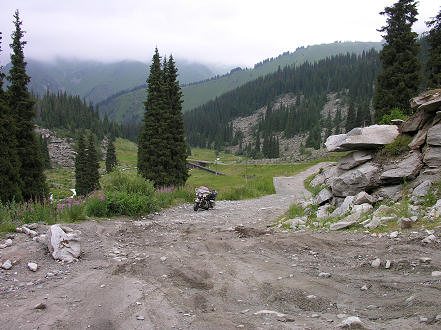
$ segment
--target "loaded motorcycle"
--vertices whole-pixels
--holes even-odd
[[[206,187],[202,186],[200,187],[195,189],[196,196],[195,197],[194,208],[193,206],[194,211],[196,211],[200,208],[207,210],[214,207],[215,205],[215,200],[217,196],[218,193],[214,190],[210,190]]]

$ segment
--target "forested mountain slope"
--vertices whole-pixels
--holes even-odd
[[[27,72],[31,78],[29,88],[34,94],[43,95],[48,91],[53,93],[62,92],[66,92],[71,95],[77,95],[95,104],[119,92],[128,90],[138,86],[144,86],[147,78],[149,64],[138,61],[124,61],[109,63],[90,61],[60,59],[50,62],[45,62],[31,59],[27,59]],[[198,63],[191,63],[187,61],[177,61],[180,69],[180,78],[182,83],[189,83],[211,77],[217,73],[206,65]],[[4,69],[5,72],[9,71],[10,63]]]
[[[313,62],[333,55],[351,53],[359,54],[372,48],[379,50],[381,47],[381,43],[369,42],[336,42],[331,44],[324,44],[298,48],[295,52],[291,53],[287,52],[275,58],[267,59],[255,65],[253,69],[244,69],[238,68],[234,69],[228,74],[221,76],[216,76],[210,79],[196,83],[184,85],[182,89],[183,93],[183,111],[185,112],[201,105],[211,100],[248,82],[264,76],[286,66],[299,65],[306,61]],[[146,93],[144,85],[112,96],[99,104],[101,111],[107,113],[111,119],[128,122],[141,120],[144,110],[143,103],[146,98]],[[183,69],[178,65],[181,84],[186,82],[183,79]]]
[[[359,55],[351,54],[333,56],[314,63],[307,62],[295,67],[286,67],[264,77],[259,78],[225,94],[195,109],[184,114],[185,125],[188,143],[194,146],[214,148],[218,149],[228,146],[240,145],[244,148],[252,149],[256,146],[242,146],[242,132],[233,130],[233,120],[240,117],[246,117],[266,106],[266,112],[256,127],[254,132],[256,140],[274,136],[289,138],[297,134],[309,134],[307,146],[317,148],[321,146],[322,130],[326,128],[329,134],[336,133],[360,124],[369,124],[371,119],[370,108],[375,78],[380,68],[377,50],[372,49]],[[322,110],[328,99],[329,93],[339,93],[341,101],[350,106],[354,120],[348,124],[338,112],[331,118],[322,118]],[[296,100],[292,105],[275,107],[274,103],[280,95],[289,94]]]

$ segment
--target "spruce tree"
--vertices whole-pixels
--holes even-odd
[[[168,132],[171,137],[170,147],[171,163],[169,175],[171,175],[171,184],[175,186],[183,186],[188,178],[188,171],[186,158],[188,149],[185,140],[184,124],[182,114],[182,93],[179,85],[177,69],[173,57],[171,55],[165,68],[164,67],[165,74],[166,90],[168,94],[169,111],[171,112],[169,123]]]
[[[0,201],[4,203],[15,200],[16,201],[22,201],[21,186],[21,180],[19,174],[20,162],[16,150],[16,143],[15,126],[11,110],[7,103],[6,96],[3,90],[3,83],[4,75],[1,71],[2,67],[0,65],[0,155]],[[0,31],[0,54],[1,52],[1,45],[2,35]]]
[[[116,165],[117,165],[117,161],[115,147],[112,138],[109,138],[107,146],[106,155],[105,166],[106,164],[106,172],[108,173],[112,172]]]
[[[22,22],[19,17],[18,9],[14,15],[14,19],[15,31],[11,34],[12,42],[10,45],[12,49],[11,58],[11,68],[7,78],[10,83],[7,90],[8,103],[14,117],[16,126],[17,153],[21,164],[19,172],[22,183],[21,187],[22,195],[25,200],[35,199],[42,199],[47,195],[48,189],[46,185],[43,164],[40,150],[37,138],[34,133],[34,124],[32,120],[35,115],[34,107],[34,103],[30,96],[27,85],[30,81],[30,77],[26,74],[26,63],[24,59],[23,48],[26,42],[22,40],[24,33],[21,28]]]
[[[345,125],[346,132],[348,132],[355,127],[356,127],[356,119],[357,115],[354,103],[351,99],[349,106],[346,122],[346,127]]]
[[[50,159],[48,147],[48,139],[40,134],[40,138],[39,141],[40,147],[43,163],[45,169],[49,169],[51,168],[51,164]]]
[[[145,103],[145,111],[143,123],[138,140],[138,160],[137,165],[139,174],[145,178],[154,182],[155,187],[169,186],[171,182],[167,172],[170,170],[169,161],[171,158],[168,137],[164,139],[164,134],[172,134],[172,132],[167,132],[170,112],[167,109],[168,100],[165,81],[164,73],[161,67],[161,59],[156,47],[150,68],[150,74],[147,80],[147,99]]]
[[[396,107],[400,109],[405,113],[410,114],[411,110],[409,103],[409,99],[415,96],[418,92],[420,81],[420,64],[418,58],[419,46],[417,42],[417,34],[411,30],[413,24],[417,19],[418,12],[416,6],[417,4],[415,0],[400,0],[391,7],[386,7],[384,11],[379,14],[387,16],[386,26],[377,31],[384,32],[385,44],[379,55],[383,71],[377,75],[377,83],[374,97],[375,119],[376,122],[380,121],[384,114],[389,114],[392,109]]]
[[[88,193],[100,188],[99,181],[99,162],[95,145],[95,140],[92,132],[89,137],[86,155],[87,161],[87,173],[86,175],[87,177]]]
[[[431,88],[441,88],[441,9],[437,16],[430,21],[426,22],[427,26],[432,28],[430,29],[427,39],[430,47],[429,50],[429,58],[427,62],[426,69],[429,75],[427,85]]]
[[[89,193],[88,176],[87,174],[88,172],[86,149],[86,145],[84,135],[80,135],[78,142],[77,154],[75,160],[75,180],[76,178],[75,186],[76,194],[80,196],[87,195]]]

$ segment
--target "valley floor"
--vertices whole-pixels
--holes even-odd
[[[432,277],[432,271],[441,270],[440,243],[422,244],[425,232],[403,235],[396,239],[374,237],[364,233],[338,232],[280,232],[267,229],[294,201],[309,195],[302,182],[324,164],[319,164],[294,177],[274,179],[277,194],[251,200],[218,202],[214,210],[194,212],[188,204],[166,210],[162,213],[135,219],[115,219],[101,222],[89,221],[69,226],[81,230],[83,255],[78,262],[63,265],[52,260],[46,248],[23,234],[16,234],[13,246],[0,251],[2,260],[8,258],[17,262],[11,270],[0,270],[0,329],[233,329],[237,328],[254,329],[321,329],[337,327],[349,316],[358,316],[366,328],[413,329],[441,327],[435,316],[441,314],[441,277]],[[40,265],[36,273],[27,270],[27,263],[32,261]],[[379,268],[371,267],[371,261],[378,257],[383,262]],[[383,267],[386,260],[391,260],[390,270]],[[429,264],[420,261],[422,257],[432,258]],[[47,229],[41,224],[37,231],[42,233]],[[45,309],[33,309],[41,303]]]

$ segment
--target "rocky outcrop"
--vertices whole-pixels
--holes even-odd
[[[370,150],[379,148],[394,141],[399,134],[398,126],[392,125],[372,125],[372,126],[361,128],[355,128],[345,134],[334,135],[329,137],[328,138],[325,144],[328,151],[340,151],[363,150]]]
[[[74,162],[76,154],[72,146],[67,139],[58,138],[53,132],[47,129],[43,128],[37,128],[36,131],[43,136],[48,139],[48,148],[50,160],[52,164],[57,164],[62,167],[68,168],[69,167],[74,167]]]
[[[343,197],[348,196],[352,196],[362,191],[369,190],[376,186],[377,184],[380,167],[372,163],[366,163],[350,170],[346,171],[342,174],[334,179],[331,186],[334,196],[338,196]]]
[[[351,153],[340,159],[339,163],[338,164],[338,168],[344,170],[349,170],[357,166],[365,163],[373,158],[372,156],[372,152],[366,151],[355,151]]]

